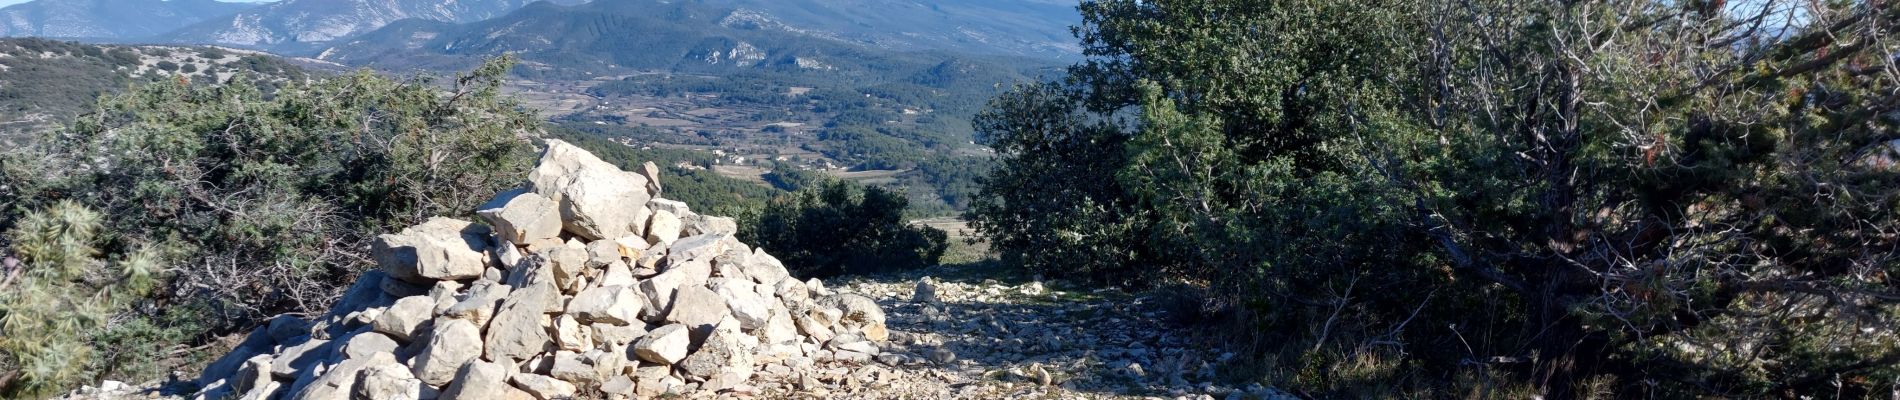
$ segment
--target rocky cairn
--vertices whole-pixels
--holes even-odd
[[[372,249],[379,269],[363,274],[326,314],[310,319],[281,315],[250,334],[239,346],[201,372],[199,399],[504,399],[643,398],[663,395],[747,391],[755,371],[806,368],[816,361],[869,362],[888,337],[883,310],[867,296],[829,292],[819,280],[797,281],[775,257],[736,240],[734,220],[697,214],[680,202],[659,198],[658,169],[649,162],[638,172],[626,172],[568,143],[552,140],[523,188],[503,193],[476,212],[487,224],[441,217],[379,238]]]

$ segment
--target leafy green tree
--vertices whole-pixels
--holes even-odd
[[[1132,196],[1117,182],[1113,173],[1124,161],[1124,135],[1109,124],[1089,120],[1080,103],[1071,99],[1076,94],[1050,85],[1023,86],[994,100],[990,109],[975,119],[980,141],[1003,155],[982,184],[981,194],[976,197],[966,218],[980,231],[985,233],[1005,262],[1026,267],[1049,276],[1076,276],[1107,282],[1132,284],[1152,276],[1145,270],[1131,266],[1149,259],[1145,248],[1133,245],[1147,224],[1139,223]]]
[[[747,227],[740,233],[751,237],[747,240],[771,252],[800,275],[832,276],[842,274],[858,274],[918,268],[936,264],[947,247],[947,233],[927,226],[911,227],[903,219],[908,202],[901,194],[874,187],[863,187],[847,182],[834,180],[771,201],[754,217],[747,217]]]
[[[1861,396],[1890,391],[1900,376],[1900,349],[1893,343],[1900,292],[1888,277],[1900,269],[1900,187],[1889,155],[1900,124],[1892,28],[1900,12],[1884,2],[1645,2],[1104,0],[1084,2],[1080,37],[1089,57],[1058,85],[1022,88],[997,100],[978,127],[1003,156],[971,215],[1009,260],[1040,270],[1094,277],[1141,276],[1155,271],[1209,288],[1208,303],[1238,309],[1288,371],[1284,384],[1342,397],[1383,384],[1415,395],[1501,397],[1482,381],[1508,376],[1556,399],[1603,393],[1624,396],[1795,396],[1825,392]],[[1348,371],[1366,364],[1386,365],[1382,371]]]
[[[781,190],[794,192],[817,187],[826,183],[830,179],[823,172],[790,168],[783,168],[764,175],[764,179],[774,187]]]

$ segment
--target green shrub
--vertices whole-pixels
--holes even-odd
[[[104,352],[94,351],[89,340],[111,327],[110,319],[123,308],[142,299],[160,284],[165,253],[157,247],[140,247],[112,260],[101,260],[98,246],[108,234],[105,216],[72,201],[60,201],[43,210],[25,214],[6,236],[19,258],[16,265],[0,267],[0,347],[0,383],[0,395],[11,398],[45,394],[63,389],[65,385],[88,378],[93,358]]]
[[[196,85],[166,79],[101,99],[95,110],[64,130],[6,154],[0,180],[14,210],[42,209],[60,204],[77,204],[97,211],[97,221],[109,228],[82,242],[113,260],[157,246],[177,255],[156,262],[176,276],[147,300],[166,307],[137,308],[101,307],[93,312],[144,321],[114,332],[108,342],[148,338],[173,339],[190,328],[195,342],[243,329],[262,318],[280,313],[318,311],[360,271],[369,268],[368,243],[376,234],[393,231],[435,215],[469,217],[475,207],[501,189],[517,185],[534,158],[530,141],[541,127],[538,119],[499,93],[500,80],[511,60],[499,59],[444,86],[425,78],[399,82],[366,72],[312,81],[291,81],[267,97],[260,87],[242,79],[228,85]],[[129,373],[119,365],[87,365],[67,358],[60,368],[91,368],[87,373]],[[0,215],[0,225],[31,233],[39,220]],[[16,241],[14,247],[32,266],[50,259],[28,252],[30,242]],[[54,323],[57,319],[15,313],[10,323]],[[77,335],[64,351],[100,344]],[[116,358],[114,362],[130,366],[152,361]],[[23,338],[10,328],[2,338]]]
[[[874,187],[863,187],[844,181],[831,181],[771,201],[754,217],[741,216],[745,222],[741,232],[746,240],[775,255],[798,275],[833,276],[841,274],[861,274],[917,268],[937,264],[947,247],[947,234],[932,227],[910,227],[903,218],[908,202],[901,194]]]

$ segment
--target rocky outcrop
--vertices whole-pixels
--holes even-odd
[[[745,388],[758,370],[810,365],[812,359],[865,363],[880,353],[875,343],[888,338],[884,313],[873,300],[854,294],[832,294],[819,281],[793,279],[779,260],[734,238],[736,226],[731,219],[699,215],[678,202],[659,198],[656,171],[625,172],[567,143],[552,140],[525,187],[501,194],[475,212],[486,224],[441,217],[378,239],[373,249],[379,269],[363,274],[326,314],[307,320],[283,315],[253,334],[199,376],[200,398],[313,399],[317,398],[484,399],[624,398],[681,393],[712,393]]]

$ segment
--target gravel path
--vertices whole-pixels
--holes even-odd
[[[835,290],[861,293],[877,300],[887,313],[892,339],[877,362],[864,365],[822,364],[809,373],[767,374],[759,392],[764,397],[916,399],[993,399],[1000,398],[1057,399],[1272,399],[1292,398],[1262,387],[1236,388],[1211,384],[1219,362],[1232,355],[1195,345],[1190,339],[1173,333],[1151,300],[1114,291],[1072,292],[1048,288],[1037,282],[1007,284],[967,270],[940,267],[907,274],[855,279],[833,284]]]

